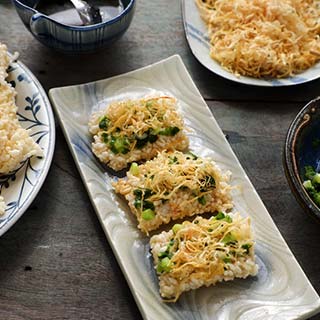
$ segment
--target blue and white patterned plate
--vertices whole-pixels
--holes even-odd
[[[31,72],[25,65],[18,61],[15,61],[10,64],[7,81],[11,83],[15,88],[17,93],[16,100],[18,108],[18,118],[22,127],[28,129],[30,134],[43,150],[44,156],[41,158],[34,157],[23,162],[16,171],[8,175],[0,176],[0,191],[5,200],[6,206],[6,210],[5,215],[0,217],[0,236],[6,232],[22,215],[27,209],[34,199],[39,191],[47,175],[53,156],[55,140],[55,126],[54,119],[50,103],[42,86]]]
[[[65,136],[99,219],[115,255],[122,269],[142,314],[145,319],[205,320],[281,320],[306,319],[320,311],[320,300],[275,225],[253,186],[245,173],[222,132],[187,71],[179,56],[175,56],[141,69],[108,79],[82,85],[52,89],[49,94],[61,123]],[[188,134],[192,151],[196,154],[210,157],[216,161],[223,170],[232,170],[232,185],[242,188],[234,188],[233,198],[235,206],[243,215],[247,214],[251,216],[257,243],[256,248],[257,262],[260,268],[258,276],[224,283],[183,294],[176,304],[165,304],[160,297],[158,284],[149,251],[149,239],[137,229],[136,222],[125,201],[114,193],[111,182],[114,177],[105,170],[91,151],[92,138],[88,131],[88,121],[91,113],[113,101],[123,99],[136,98],[156,92],[173,95],[178,99],[181,112],[187,125],[191,130]]]
[[[194,0],[182,0],[182,11],[186,36],[187,39],[192,52],[201,64],[214,73],[232,81],[238,82],[243,84],[259,86],[271,87],[288,86],[300,84],[314,80],[320,77],[320,63],[318,63],[304,72],[292,77],[280,79],[260,79],[242,76],[238,77],[222,68],[219,63],[212,59],[209,54],[210,44],[206,26],[204,22],[201,18],[197,7]]]

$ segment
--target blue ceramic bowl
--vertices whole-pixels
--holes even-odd
[[[319,221],[320,221],[320,209],[313,201],[306,191],[302,184],[305,179],[305,166],[310,165],[318,169],[320,165],[320,96],[307,104],[298,114],[291,124],[288,131],[285,144],[284,157],[284,166],[287,179],[290,186],[299,203],[301,204],[304,209]]]
[[[61,51],[69,53],[78,53],[93,52],[110,44],[121,37],[125,33],[131,22],[134,14],[135,4],[135,0],[122,0],[125,9],[119,15],[112,19],[95,25],[87,26],[71,26],[60,23],[41,13],[34,9],[40,0],[12,0],[20,17],[25,25],[35,38],[48,47]]]

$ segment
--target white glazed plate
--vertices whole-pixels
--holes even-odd
[[[0,176],[0,188],[1,194],[4,198],[6,205],[5,215],[0,216],[0,236],[6,232],[22,215],[28,208],[38,193],[46,177],[51,164],[54,150],[55,138],[55,128],[54,119],[50,103],[41,85],[28,68],[20,62],[15,61],[10,64],[8,71],[9,75],[7,79],[15,88],[17,93],[16,99],[16,103],[18,107],[18,118],[22,127],[29,130],[29,133],[42,149],[44,154],[42,158],[33,157],[23,162],[16,171],[8,175],[4,175]]]
[[[281,79],[260,79],[242,76],[238,77],[222,68],[219,63],[212,59],[209,54],[210,44],[206,25],[200,16],[199,11],[194,0],[182,0],[182,11],[186,36],[188,42],[192,52],[201,64],[211,71],[220,76],[233,81],[249,85],[272,87],[287,86],[300,84],[314,80],[320,77],[320,62],[303,72],[295,76]]]
[[[125,276],[142,314],[145,319],[190,319],[231,320],[306,319],[320,310],[320,300],[283,239],[230,147],[217,123],[192,80],[179,56],[174,56],[160,62],[138,70],[108,79],[82,85],[52,89],[49,94],[61,123],[72,153],[99,219]],[[111,182],[114,177],[106,171],[106,167],[100,164],[91,151],[91,139],[87,125],[90,114],[94,111],[105,106],[111,101],[151,94],[154,90],[175,96],[178,100],[187,126],[193,128],[189,134],[191,151],[201,156],[211,156],[223,170],[232,170],[232,185],[242,186],[233,195],[235,207],[243,214],[249,213],[252,219],[257,241],[256,250],[257,260],[260,270],[256,277],[221,283],[214,287],[204,288],[183,294],[176,304],[166,304],[160,298],[158,284],[149,251],[148,238],[137,229],[137,223],[124,200],[113,192]]]

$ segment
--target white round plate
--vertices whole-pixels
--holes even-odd
[[[17,93],[16,100],[18,108],[18,118],[22,127],[28,129],[30,134],[43,150],[44,156],[41,158],[33,157],[24,161],[16,171],[8,175],[4,175],[0,176],[0,191],[6,203],[6,210],[4,215],[0,217],[0,236],[4,234],[22,215],[28,208],[38,193],[47,175],[53,156],[55,140],[55,126],[54,119],[50,103],[44,90],[36,78],[25,65],[18,61],[15,61],[10,64],[8,71],[9,75],[7,79],[15,88]]]
[[[212,59],[209,54],[210,44],[206,26],[200,16],[199,11],[195,3],[195,0],[182,0],[182,10],[186,37],[192,52],[201,64],[211,71],[220,76],[233,81],[244,84],[251,85],[269,87],[273,87],[288,86],[300,84],[314,80],[320,77],[320,63],[318,63],[304,72],[292,77],[280,79],[272,78],[274,79],[260,79],[242,76],[238,77],[222,68],[219,63]]]

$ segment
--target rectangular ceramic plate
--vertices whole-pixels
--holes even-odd
[[[225,138],[222,132],[192,80],[179,56],[174,56],[150,66],[122,75],[88,84],[52,89],[50,95],[74,158],[106,235],[131,289],[142,314],[145,319],[247,319],[282,319],[306,319],[320,310],[320,300],[280,234]],[[235,206],[242,214],[251,216],[256,237],[256,256],[260,269],[257,276],[243,280],[221,283],[214,287],[204,288],[183,294],[176,304],[165,304],[159,296],[157,281],[149,251],[148,238],[137,229],[135,219],[130,212],[126,202],[112,191],[111,182],[114,177],[106,172],[106,168],[98,162],[91,151],[92,138],[88,132],[87,124],[90,114],[94,111],[105,106],[111,101],[150,94],[155,91],[160,91],[174,96],[179,99],[180,107],[186,123],[192,130],[189,134],[191,151],[199,155],[212,157],[223,170],[232,170],[232,185],[242,186],[234,190],[233,197]]]

